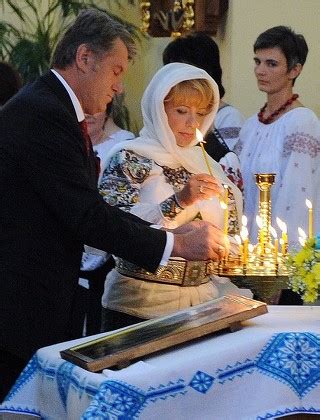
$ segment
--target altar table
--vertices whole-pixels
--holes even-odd
[[[91,373],[60,358],[60,351],[89,339],[84,338],[40,349],[30,361],[0,408],[0,413],[23,413],[46,419],[116,419],[207,420],[269,419],[299,413],[320,414],[320,306],[268,306],[269,313],[244,322],[244,328],[238,331],[214,334],[144,358],[121,370],[106,369],[103,373]]]

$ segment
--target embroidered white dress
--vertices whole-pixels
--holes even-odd
[[[239,154],[244,182],[244,213],[248,218],[248,225],[251,242],[256,243],[258,230],[255,218],[258,211],[259,190],[255,183],[255,173],[276,173],[275,183],[271,189],[272,205],[272,225],[279,230],[275,222],[277,216],[281,218],[288,226],[289,249],[298,246],[298,227],[303,228],[308,234],[308,210],[305,203],[306,197],[313,203],[314,211],[314,231],[318,232],[320,228],[319,220],[320,214],[319,208],[320,202],[320,123],[314,112],[307,108],[299,107],[288,112],[271,124],[261,124],[256,115],[248,119],[241,130],[240,137],[236,150]]]
[[[218,110],[215,120],[215,126],[219,131],[223,139],[231,151],[233,150],[235,146],[239,139],[240,130],[244,123],[245,119],[238,109],[231,105],[227,104]]]
[[[182,167],[174,169],[159,166],[152,160],[141,156],[129,150],[120,150],[113,157],[103,175],[100,183],[99,190],[105,201],[112,205],[116,205],[123,210],[128,211],[152,223],[169,228],[174,228],[195,219],[199,214],[203,220],[210,221],[222,229],[224,213],[217,198],[198,202],[184,209],[180,207],[175,198],[175,192],[181,191],[191,174]],[[142,318],[152,318],[187,307],[196,305],[218,297],[226,293],[251,295],[250,292],[238,289],[228,279],[212,276],[210,281],[199,286],[187,287],[144,281],[124,276],[115,269],[108,274],[102,299],[102,306]],[[235,201],[231,195],[229,199],[229,234],[233,235],[238,232],[237,211]]]
[[[160,68],[144,92],[141,105],[144,125],[139,138],[115,146],[110,152],[99,184],[101,194],[108,203],[129,211],[152,223],[170,227],[175,227],[194,219],[200,211],[203,218],[223,227],[223,212],[217,198],[201,202],[182,210],[175,198],[175,193],[185,185],[191,174],[204,173],[208,171],[201,149],[195,140],[187,147],[178,146],[174,135],[169,126],[164,107],[164,100],[173,86],[184,80],[199,79],[206,79],[212,87],[215,101],[212,111],[205,117],[200,129],[204,136],[212,124],[218,107],[219,99],[218,87],[211,77],[203,70],[183,63],[172,63]],[[239,290],[228,280],[210,279],[207,283],[192,287],[183,287],[140,280],[123,276],[115,268],[107,276],[102,303],[103,307],[147,319],[152,318],[207,301],[225,293],[226,286],[231,293],[240,294]],[[235,228],[241,218],[242,206],[242,195],[239,189],[231,182],[218,163],[208,156],[208,161],[215,177],[220,182],[228,185],[233,196],[229,201],[229,213],[230,229]]]

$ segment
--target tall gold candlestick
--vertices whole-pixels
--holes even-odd
[[[271,214],[271,188],[275,181],[275,174],[271,173],[261,173],[255,174],[256,182],[259,189],[259,215],[261,218],[261,229],[263,232],[263,244],[271,240],[270,234]]]

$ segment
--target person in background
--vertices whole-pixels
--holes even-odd
[[[277,26],[267,30],[259,35],[253,46],[256,78],[259,90],[266,94],[267,101],[260,111],[249,118],[241,129],[239,142],[235,149],[239,153],[244,181],[244,193],[245,213],[248,218],[248,225],[251,241],[255,244],[259,230],[255,219],[258,212],[259,192],[255,182],[255,173],[275,173],[275,184],[271,187],[272,209],[272,226],[278,230],[278,236],[282,236],[276,221],[277,217],[286,223],[288,231],[288,251],[300,247],[298,240],[298,227],[303,228],[308,234],[308,210],[306,206],[306,198],[311,201],[315,209],[319,209],[320,191],[319,183],[320,171],[320,124],[317,116],[300,102],[298,94],[293,91],[295,82],[302,70],[308,54],[308,47],[303,35],[295,33],[291,28],[284,26]],[[301,296],[287,289],[282,291],[278,300],[278,304],[302,304]],[[320,227],[320,212],[314,211],[314,227],[316,233]]]
[[[244,179],[245,213],[248,217],[248,224],[251,241],[257,241],[257,225],[255,220],[258,210],[259,192],[255,182],[254,173],[276,173],[275,183],[271,189],[272,203],[272,224],[277,230],[276,216],[288,225],[289,251],[298,245],[298,230],[299,226],[307,232],[308,212],[305,202],[308,198],[313,204],[314,208],[319,208],[320,190],[318,179],[320,175],[320,123],[314,112],[303,105],[300,100],[299,95],[293,92],[295,81],[300,74],[307,57],[308,47],[303,35],[297,34],[290,28],[283,26],[276,26],[260,34],[254,44],[255,75],[257,80],[258,89],[266,94],[267,101],[260,111],[249,118],[245,123],[240,133],[240,139],[236,149],[240,154],[241,167]],[[320,227],[320,212],[314,211],[314,223],[315,233]]]
[[[59,42],[53,57],[52,69],[33,83],[25,86],[0,110],[0,218],[1,222],[0,255],[0,402],[4,397],[37,348],[77,338],[73,323],[79,306],[76,297],[82,253],[85,244],[118,256],[153,272],[162,264],[166,265],[170,255],[193,260],[217,259],[220,247],[226,252],[227,245],[216,227],[202,220],[171,231],[149,226],[148,222],[105,203],[97,188],[98,165],[84,121],[84,113],[94,115],[103,111],[114,95],[122,92],[122,79],[135,52],[134,41],[124,26],[110,18],[106,13],[91,8],[80,12]]]
[[[146,89],[142,99],[142,112],[144,125],[138,138],[125,143],[121,143],[112,149],[107,156],[107,165],[103,172],[100,188],[106,201],[138,216],[150,222],[170,228],[176,227],[200,217],[213,223],[221,230],[224,226],[224,214],[217,196],[223,194],[222,184],[229,186],[229,209],[228,234],[232,236],[239,231],[239,219],[242,209],[242,193],[228,178],[218,163],[208,157],[213,176],[209,175],[201,148],[197,146],[196,128],[204,135],[211,126],[217,111],[219,102],[219,93],[217,85],[204,70],[184,63],[172,63],[165,66],[157,72]],[[105,291],[102,299],[103,311],[103,330],[110,330],[148,319],[164,315],[177,310],[202,303],[219,296],[227,290],[231,293],[240,294],[239,290],[227,279],[222,280],[205,273],[204,263],[195,283],[190,282],[190,273],[185,273],[184,284],[165,278],[151,276],[121,259],[116,258],[116,268],[108,274],[105,285]],[[172,270],[177,273],[179,262],[173,262]]]
[[[219,109],[212,128],[216,141],[210,138],[210,142],[206,146],[208,152],[215,160],[219,161],[226,153],[226,151],[233,149],[238,140],[240,129],[244,121],[244,117],[238,109],[224,101],[225,90],[222,83],[222,69],[220,63],[220,55],[218,46],[214,40],[207,34],[194,32],[188,35],[179,37],[169,43],[163,52],[162,57],[164,64],[179,62],[192,64],[206,71],[218,85],[220,96]],[[219,142],[223,147],[219,146]]]
[[[104,282],[107,274],[114,266],[114,260],[112,256],[104,251],[85,246],[85,251],[82,257],[79,284],[79,298],[82,303],[79,307],[79,337],[83,331],[83,335],[92,335],[100,332],[101,328],[101,299],[104,288]],[[120,105],[119,94],[113,98],[113,100],[107,106],[106,111],[101,112],[94,115],[85,115],[88,128],[88,133],[91,139],[94,151],[99,158],[102,166],[104,166],[105,158],[108,151],[117,143],[131,139],[135,137],[133,133],[120,127],[121,123],[119,116],[121,110],[119,109]],[[114,122],[116,120],[119,125]]]
[[[20,75],[16,69],[10,64],[6,62],[0,62],[0,108],[13,96],[17,93],[22,86],[22,80]]]

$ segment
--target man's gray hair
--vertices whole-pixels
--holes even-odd
[[[78,47],[82,44],[86,44],[88,48],[98,55],[101,55],[111,50],[116,39],[120,39],[127,47],[129,59],[133,58],[136,52],[135,44],[131,35],[123,25],[113,19],[104,12],[94,9],[85,9],[80,12],[75,21],[64,34],[57,46],[52,59],[52,66],[59,69],[64,69],[73,64],[75,60]]]

